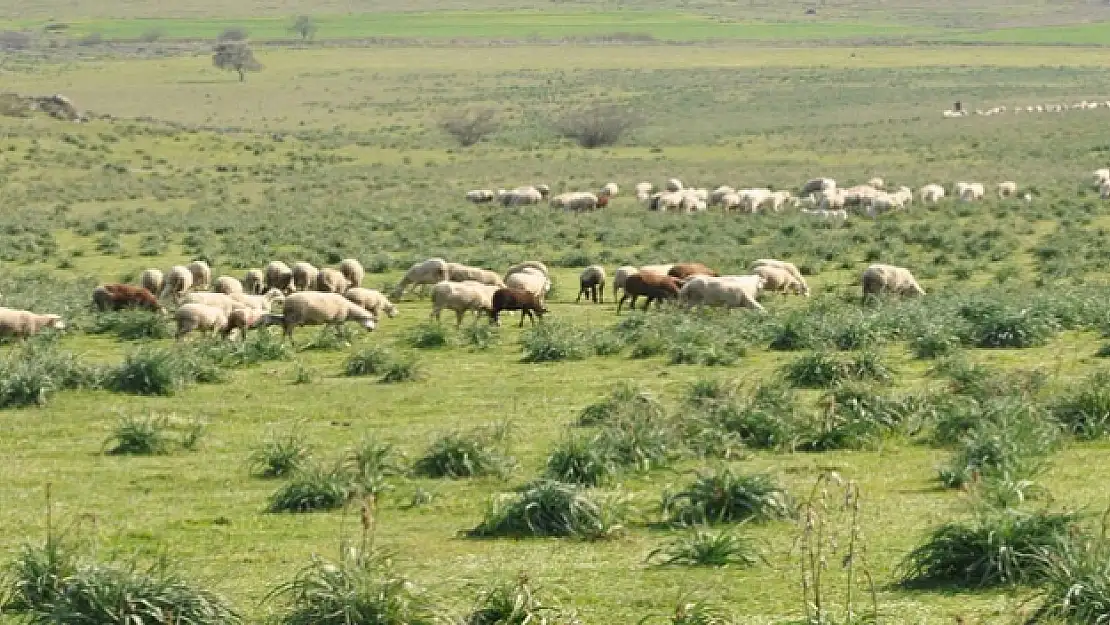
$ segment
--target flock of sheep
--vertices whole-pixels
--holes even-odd
[[[973,114],[977,116],[988,116],[1005,114],[1012,111],[1013,114],[1050,112],[1065,112],[1075,110],[1096,110],[1100,108],[1110,109],[1110,100],[1104,101],[1092,101],[1085,100],[1070,104],[1051,104],[1024,106],[1017,105],[1011,108],[1000,106],[987,109],[977,109],[973,112],[965,109],[945,109],[942,114],[944,118],[960,118],[969,116]]]

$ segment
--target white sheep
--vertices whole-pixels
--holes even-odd
[[[696,306],[699,311],[706,306],[730,309],[743,307],[761,311],[765,310],[756,299],[763,286],[763,277],[754,276],[726,276],[720,277],[698,276],[692,278],[680,289],[678,298],[680,304],[687,308]]]
[[[342,275],[347,279],[350,287],[361,287],[363,281],[365,276],[365,271],[363,266],[357,259],[351,258],[342,259],[337,268]]]
[[[666,182],[665,189],[671,192],[676,192],[680,191],[684,189],[683,183],[676,178],[671,178]]]
[[[532,268],[526,268],[525,270],[511,274],[504,279],[504,287],[521,289],[535,296],[541,304],[551,287],[551,282],[546,275]]]
[[[331,268],[322,268],[318,273],[312,288],[316,291],[330,293],[343,294],[350,286],[348,279],[338,270]]]
[[[824,211],[830,211],[843,210],[846,205],[846,198],[844,192],[839,189],[833,189],[826,192],[821,192],[818,208]]]
[[[753,274],[763,278],[763,289],[771,292],[786,293],[809,296],[808,287],[798,280],[793,274],[781,267],[766,265],[758,265],[752,269]]]
[[[730,192],[732,193],[727,193],[720,198],[718,203],[721,207],[723,211],[728,212],[740,210],[741,206],[741,196],[736,192]]]
[[[66,326],[61,316],[56,314],[39,314],[24,310],[0,307],[0,336],[24,339],[36,334],[47,328],[58,330],[64,330]]]
[[[245,293],[255,295],[260,294],[264,291],[265,275],[261,269],[253,268],[246,271],[242,282]]]
[[[551,198],[550,203],[550,207],[577,212],[593,211],[598,208],[599,200],[598,196],[592,193],[586,192],[569,192],[557,195]]]
[[[279,290],[275,289],[271,289],[262,295],[252,295],[244,293],[234,293],[229,296],[244,307],[265,312],[270,312],[274,302],[283,302],[286,296]]]
[[[260,326],[266,317],[266,312],[252,308],[237,308],[227,315],[227,323],[225,327],[222,331],[224,338],[229,338],[232,332],[238,330],[242,338],[245,339],[248,330]]]
[[[513,265],[506,271],[505,275],[506,279],[510,275],[524,270],[528,268],[536,269],[541,272],[546,276],[549,276],[549,271],[547,267],[543,262],[534,260],[528,260]]]
[[[201,260],[195,260],[186,265],[186,267],[192,275],[193,281],[193,288],[200,290],[208,290],[210,287],[212,275],[211,269],[205,261]]]
[[[157,295],[162,292],[164,285],[164,275],[162,271],[158,269],[151,268],[143,271],[140,276],[139,281],[140,286],[146,289],[152,294]]]
[[[431,295],[432,303],[431,318],[438,321],[442,310],[446,309],[455,311],[457,316],[457,325],[461,325],[464,316],[467,311],[489,314],[491,312],[493,295],[500,287],[469,281],[460,282],[444,281],[433,286]]]
[[[384,314],[391,318],[395,317],[398,313],[397,307],[383,294],[376,290],[359,287],[354,287],[347,290],[343,295],[350,301],[354,303],[379,317]]]
[[[1101,186],[1104,182],[1110,181],[1110,168],[1101,168],[1093,171],[1094,186],[1097,188]]]
[[[649,201],[653,192],[654,188],[653,184],[649,182],[641,182],[636,184],[635,188],[637,200],[640,202],[645,202]]]
[[[472,190],[467,192],[465,196],[467,201],[477,204],[489,203],[493,201],[496,196],[495,192],[493,190],[485,189],[481,189],[477,190]]]
[[[815,178],[807,181],[802,187],[800,191],[800,195],[805,195],[813,193],[826,193],[837,189],[837,184],[835,180],[830,178]]]
[[[1017,186],[1016,182],[1010,181],[1006,181],[998,183],[997,188],[998,195],[1001,200],[1016,195],[1017,190]]]
[[[785,271],[794,278],[801,288],[801,293],[808,296],[810,291],[807,283],[797,266],[790,262],[776,259],[764,258],[755,260],[752,264],[753,274],[758,272],[754,270],[761,266],[772,267]]]
[[[905,268],[884,264],[873,264],[864,270],[861,279],[863,295],[865,300],[870,296],[885,293],[891,293],[904,296],[926,295],[925,291],[918,283],[910,271]]]
[[[229,295],[236,293],[243,293],[244,291],[242,284],[238,279],[228,276],[219,276],[213,284],[213,292]]]
[[[207,306],[221,309],[226,315],[236,308],[245,307],[247,306],[229,294],[211,292],[194,292],[186,295],[184,299],[184,304],[194,304]]]
[[[1102,183],[1100,187],[1100,198],[1105,200],[1110,198],[1110,179]]]
[[[649,201],[649,209],[664,212],[681,210],[685,195],[681,191],[665,191],[654,194]]]
[[[984,186],[980,183],[975,183],[957,182],[955,185],[956,194],[961,202],[969,202],[982,200],[985,194]]]
[[[522,187],[508,191],[498,190],[498,198],[501,205],[507,207],[539,204],[544,198],[545,194],[535,187]]]
[[[192,287],[193,281],[193,274],[184,266],[177,265],[173,267],[166,273],[162,292],[160,295],[161,299],[171,298],[176,302],[180,302],[185,295],[189,292]]]
[[[598,194],[599,195],[605,195],[611,198],[615,198],[619,193],[619,187],[615,182],[610,182],[603,185]]]
[[[305,291],[313,289],[320,270],[308,262],[300,261],[293,264],[291,269],[293,284],[297,291]]]
[[[638,273],[639,269],[635,267],[626,265],[618,267],[615,271],[612,285],[613,297],[614,302],[618,300],[619,290],[624,288],[627,278]]]
[[[293,332],[298,326],[321,325],[330,325],[339,330],[344,322],[355,321],[368,331],[373,331],[376,327],[376,317],[370,312],[350,301],[341,294],[320,292],[302,292],[292,294],[285,299],[283,313],[280,317],[275,316],[271,317],[283,326],[283,340],[287,336],[292,344],[294,340]]]
[[[500,287],[505,286],[499,274],[492,271],[477,267],[470,266],[458,263],[447,263],[446,267],[449,281],[457,282],[468,281],[473,281],[489,285]]]
[[[873,177],[868,181],[867,185],[875,189],[880,190],[884,189],[885,185],[885,181],[880,177]]]
[[[946,194],[944,187],[939,184],[931,183],[923,186],[919,191],[919,195],[923,203],[930,204],[936,204],[939,200],[944,198]]]
[[[721,205],[725,196],[736,193],[735,189],[726,185],[722,185],[713,190],[708,197],[708,206],[711,207]]]
[[[434,285],[449,278],[447,263],[443,258],[431,258],[421,262],[412,264],[392,293],[392,299],[400,300],[406,288],[413,286]]]
[[[264,271],[264,290],[275,288],[286,294],[296,289],[293,284],[293,272],[284,262],[275,260],[268,263]]]
[[[792,192],[785,190],[780,191],[776,191],[772,193],[769,199],[769,205],[772,211],[776,212],[780,212],[787,201],[793,197]]]
[[[199,303],[186,303],[178,308],[175,315],[177,329],[176,334],[176,340],[182,340],[188,334],[197,330],[213,332],[226,330],[228,323],[228,312],[220,308]]]

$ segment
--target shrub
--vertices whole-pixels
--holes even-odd
[[[1102,437],[1110,433],[1110,373],[1100,372],[1075,385],[1068,393],[1055,399],[1049,409],[1050,415],[1070,434],[1082,439],[1090,440]]]
[[[929,327],[923,332],[913,337],[910,342],[911,348],[916,358],[921,359],[934,359],[944,356],[950,356],[958,350],[961,343],[960,338],[947,331],[944,327]]]
[[[537,592],[526,575],[522,574],[515,582],[498,583],[482,591],[475,605],[465,617],[458,621],[458,625],[544,625],[561,616],[561,610],[553,606],[545,606],[540,600]]]
[[[655,560],[662,565],[708,566],[715,567],[735,566],[745,568],[755,566],[762,558],[750,539],[731,531],[714,531],[702,528],[696,528],[687,535],[676,537],[650,553],[647,558],[649,562]]]
[[[64,589],[65,582],[77,574],[79,562],[75,547],[61,535],[50,533],[42,546],[27,544],[21,545],[18,555],[7,567],[3,579],[7,586],[2,595],[6,603],[0,603],[0,610],[20,613],[40,611],[56,603]]]
[[[168,432],[169,426],[165,417],[154,415],[144,417],[130,416],[122,417],[117,423],[113,432],[106,443],[113,442],[113,446],[107,453],[114,455],[161,455],[170,453],[171,447],[171,441]]]
[[[264,362],[287,361],[293,358],[294,351],[292,347],[284,342],[280,336],[276,336],[266,331],[258,331],[250,334],[241,342],[221,342],[221,350],[218,354],[219,362],[224,367],[244,367]]]
[[[1015,310],[996,305],[976,312],[972,320],[973,332],[977,346],[985,348],[1025,348],[1042,346],[1055,336],[1058,330],[1056,322],[1050,317],[1039,312],[1025,309]]]
[[[346,349],[351,345],[357,336],[351,328],[346,325],[342,325],[337,329],[330,326],[324,326],[319,328],[311,340],[305,345],[304,350],[336,351]]]
[[[438,323],[424,322],[413,327],[407,334],[405,340],[411,346],[417,348],[438,348],[446,346],[450,343],[450,335],[447,327]]]
[[[594,148],[613,145],[617,143],[626,132],[642,123],[640,116],[626,107],[607,104],[596,104],[564,113],[554,126],[560,135],[575,141],[583,148]]]
[[[412,357],[393,360],[386,364],[378,381],[382,383],[397,383],[421,380],[425,377],[425,373],[419,361]]]
[[[730,450],[719,446],[707,445],[707,441],[727,442],[726,434],[735,436],[738,442],[750,447],[766,449],[792,447],[796,432],[797,410],[792,391],[783,384],[764,384],[757,387],[747,400],[740,400],[732,391],[715,396],[693,395],[686,400],[693,413],[683,419],[686,440],[700,452],[727,456]],[[694,392],[703,392],[708,389],[695,387]]]
[[[288,482],[282,486],[270,497],[267,510],[274,513],[283,512],[297,513],[330,510],[342,507],[353,494],[354,486],[351,475],[344,466],[338,465],[328,468],[317,465],[297,470]]]
[[[760,474],[744,476],[738,475],[727,468],[720,471],[699,474],[693,483],[679,493],[664,495],[662,509],[667,517],[683,524],[696,524],[750,521],[763,522],[772,520],[794,518],[795,508],[792,497],[769,476]]]
[[[589,339],[581,329],[567,323],[554,320],[550,320],[527,330],[522,334],[521,341],[524,352],[523,360],[530,363],[551,362],[570,360],[581,360],[587,357],[591,352]]]
[[[1079,625],[1104,622],[1110,611],[1110,546],[1104,532],[1102,536],[1090,538],[1082,536],[1071,536],[1048,549],[1042,549],[1036,558],[1043,578],[1038,581],[1041,587],[1041,603],[1027,623],[1065,623]]]
[[[414,466],[415,473],[427,477],[453,479],[486,476],[504,477],[511,469],[514,462],[504,454],[503,445],[504,439],[496,432],[486,428],[465,433],[451,432],[440,436],[433,442]]]
[[[548,457],[543,474],[545,478],[561,482],[586,486],[598,486],[618,471],[615,463],[609,456],[609,450],[598,444],[596,437],[587,437],[579,435],[571,435],[558,444]]]
[[[620,528],[619,522],[623,516],[623,508],[612,501],[601,500],[575,486],[541,479],[519,494],[508,496],[494,502],[483,521],[467,534],[473,537],[572,537],[590,539],[599,539],[615,535]]]
[[[669,424],[662,419],[647,415],[641,415],[622,419],[617,422],[606,425],[592,442],[616,465],[642,471],[647,471],[668,466],[678,455],[677,442],[673,431]]]
[[[463,326],[460,330],[459,335],[464,344],[476,350],[487,350],[500,343],[500,328],[487,324],[476,323]]]
[[[1056,428],[1046,421],[1040,410],[1017,401],[995,404],[969,431],[962,441],[959,449],[946,468],[941,470],[940,479],[946,487],[960,487],[979,477],[1004,477],[1011,480],[1025,480],[1037,475],[1045,468],[1047,456],[1056,445],[1058,436]]]
[[[640,388],[632,383],[624,382],[615,386],[608,397],[601,401],[587,406],[579,415],[578,424],[582,426],[591,426],[618,422],[624,419],[634,417],[663,418],[663,408],[661,404],[651,393]]]
[[[476,107],[465,111],[446,115],[439,121],[440,128],[457,140],[462,147],[468,147],[476,144],[488,135],[496,132],[500,126],[496,109],[492,107]]]
[[[126,355],[123,363],[111,372],[108,377],[108,387],[118,392],[140,395],[172,395],[192,382],[211,382],[221,380],[222,376],[213,362],[201,356],[199,352],[193,352],[186,349],[166,349],[146,346],[142,346]]]
[[[362,438],[356,447],[349,451],[347,458],[348,466],[356,485],[362,493],[376,495],[390,488],[386,480],[389,477],[403,474],[405,472],[400,455],[392,444],[379,441],[372,437]]]
[[[787,365],[784,371],[785,377],[793,386],[805,388],[828,388],[839,382],[848,378],[850,374],[845,364],[833,355],[826,352],[813,352],[813,353],[799,357]]]
[[[900,578],[903,586],[916,587],[945,586],[974,589],[1039,581],[1045,574],[1040,558],[1047,552],[1055,552],[1062,538],[1075,529],[1076,514],[1041,511],[1029,513],[1012,510],[982,512],[970,523],[948,523],[932,530],[924,542],[907,555],[901,565]]]
[[[878,389],[863,385],[847,383],[841,385],[826,395],[822,402],[827,407],[823,415],[810,424],[809,430],[802,434],[798,447],[807,451],[826,451],[844,449],[863,449],[874,448],[887,436],[903,428],[919,409],[918,403],[912,397],[898,398],[882,394]]]
[[[99,314],[91,331],[92,333],[103,334],[111,333],[123,340],[167,339],[172,336],[171,328],[165,317],[157,313],[144,310],[123,310],[125,311],[108,312]]]
[[[103,373],[101,369],[81,363],[72,353],[58,351],[53,344],[31,340],[20,349],[12,352],[0,362],[0,408],[34,405],[44,406],[51,395],[61,390],[99,387],[102,383]]]
[[[250,458],[251,473],[261,478],[276,478],[292,475],[305,466],[310,454],[310,449],[303,435],[298,432],[294,431],[280,436],[272,434],[253,451]]]

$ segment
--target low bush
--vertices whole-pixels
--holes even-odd
[[[372,437],[367,437],[360,440],[358,444],[348,452],[347,463],[356,487],[361,493],[376,495],[389,489],[388,478],[406,473],[402,456],[392,444],[380,441]]]
[[[584,330],[571,324],[555,320],[549,320],[527,330],[522,334],[521,341],[524,353],[523,360],[530,363],[553,362],[571,360],[582,360],[592,353],[591,340]]]
[[[624,382],[615,386],[608,397],[583,409],[578,418],[578,425],[583,426],[590,426],[616,423],[629,418],[642,418],[655,419],[664,417],[664,410],[662,404],[649,392],[629,382]]]
[[[1110,372],[1103,371],[1090,376],[1053,401],[1049,407],[1050,414],[1068,433],[1081,439],[1090,440],[1105,437],[1110,431]]]
[[[251,473],[261,478],[277,478],[291,475],[304,467],[310,455],[310,449],[304,436],[296,430],[283,435],[272,434],[257,447],[252,453],[249,460]]]
[[[830,388],[839,383],[850,380],[875,380],[884,381],[891,378],[891,372],[875,352],[861,352],[848,360],[826,352],[815,352],[798,358],[787,365],[783,371],[784,378],[794,386],[802,388]]]
[[[768,475],[736,475],[729,467],[719,471],[700,474],[685,490],[664,496],[662,506],[664,514],[669,520],[688,525],[751,521],[760,522],[793,518],[796,513],[793,498]]]
[[[172,395],[192,383],[209,383],[223,380],[224,376],[214,362],[195,347],[160,348],[148,346],[142,346],[126,355],[123,363],[108,373],[107,386],[117,392],[139,395]]]
[[[516,581],[497,583],[480,592],[475,606],[462,618],[455,625],[543,625],[556,622],[562,615],[562,610],[555,606],[546,605],[541,601],[539,592],[530,582],[527,576],[522,574]],[[577,622],[572,619],[570,623]]]
[[[447,346],[451,343],[451,335],[448,327],[442,324],[433,322],[424,322],[415,326],[408,331],[404,338],[405,342],[411,347],[424,349],[431,348],[439,348]]]
[[[0,363],[0,408],[18,407],[32,405],[45,405],[53,394],[63,390],[89,389],[101,387],[105,373],[102,369],[84,363],[71,353],[59,351],[51,342],[27,341],[23,347],[8,354]]]
[[[609,454],[609,450],[598,443],[597,438],[572,434],[559,443],[547,458],[543,474],[546,479],[585,486],[597,486],[604,483],[619,470]]]
[[[603,500],[573,485],[550,481],[542,480],[533,484],[521,493],[507,496],[495,501],[482,522],[467,534],[472,537],[573,537],[587,539],[599,539],[614,536],[621,528],[620,523],[624,515],[624,507],[611,500]]]
[[[948,465],[940,471],[941,482],[947,487],[960,487],[980,478],[1004,478],[1010,480],[1028,480],[1043,471],[1047,463],[1047,457],[1058,443],[1058,431],[1038,408],[1016,401],[996,404],[965,435],[958,450]]]
[[[649,553],[647,561],[665,565],[675,565],[721,567],[732,566],[745,568],[757,565],[762,558],[750,539],[733,531],[715,531],[702,528],[697,528],[687,534],[675,538]]]
[[[409,357],[401,359],[394,359],[385,364],[379,382],[388,384],[417,381],[424,379],[426,375],[421,363],[415,357]]]
[[[299,513],[332,510],[342,507],[355,492],[353,477],[346,467],[339,465],[328,467],[317,465],[309,465],[293,473],[289,481],[272,494],[268,502],[267,511],[275,513],[284,512]]]
[[[1036,558],[1040,571],[1040,606],[1026,622],[1030,624],[1059,623],[1082,625],[1105,622],[1110,611],[1110,545],[1104,532],[1100,537],[1073,535],[1048,549],[1042,549]]]
[[[118,339],[127,340],[166,339],[173,336],[171,327],[166,317],[158,313],[142,310],[125,310],[114,312],[107,312],[97,315],[95,323],[89,332],[96,334],[114,334]]]
[[[462,327],[459,332],[459,338],[463,344],[473,349],[482,351],[490,349],[499,343],[501,339],[500,329],[496,326],[480,323],[467,324]]]
[[[467,432],[450,432],[439,436],[416,462],[414,466],[415,473],[425,477],[453,479],[488,476],[505,477],[511,470],[515,464],[505,453],[505,434],[496,428],[480,428]]]

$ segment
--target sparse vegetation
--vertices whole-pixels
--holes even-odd
[[[642,121],[639,115],[627,107],[619,105],[597,103],[564,113],[555,125],[556,130],[563,136],[574,141],[584,148],[594,148],[615,145],[624,137],[626,133],[640,125]]]
[[[497,109],[490,107],[479,107],[470,109],[460,113],[453,113],[445,115],[440,121],[440,126],[442,130],[451,136],[463,147],[469,147],[476,144],[486,137],[496,132],[500,126]]]

